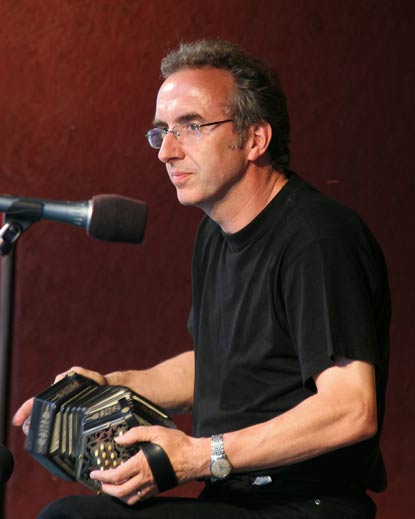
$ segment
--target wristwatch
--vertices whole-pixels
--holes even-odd
[[[213,435],[211,438],[211,451],[210,474],[211,472],[210,480],[213,482],[226,479],[230,475],[232,467],[225,453],[224,449],[223,438],[223,434]]]

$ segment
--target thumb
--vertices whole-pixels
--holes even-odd
[[[22,405],[16,412],[12,420],[13,425],[16,426],[21,426],[30,415],[32,410],[33,404],[34,399],[32,398],[22,404]]]

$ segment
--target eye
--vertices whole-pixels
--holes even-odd
[[[198,132],[200,128],[198,124],[196,123],[188,123],[187,127],[189,131],[194,132]]]

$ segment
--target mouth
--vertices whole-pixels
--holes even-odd
[[[172,170],[174,171],[169,171],[169,175],[172,183],[177,187],[179,187],[186,183],[186,182],[193,174],[194,173],[188,171]]]

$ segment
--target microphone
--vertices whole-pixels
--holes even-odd
[[[10,477],[13,471],[14,467],[14,460],[12,455],[10,451],[7,447],[0,443],[0,484],[6,483]]]
[[[97,239],[116,242],[135,243],[141,243],[144,237],[147,215],[147,205],[143,202],[119,195],[107,194],[95,195],[91,200],[77,202],[48,200],[17,197],[9,195],[0,195],[0,213],[10,211],[9,218],[18,217],[28,219],[23,204],[40,207],[40,218],[48,220],[66,223],[85,229],[89,235]],[[20,208],[18,202],[23,203]]]

